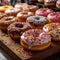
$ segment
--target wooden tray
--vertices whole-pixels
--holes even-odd
[[[22,46],[14,41],[9,37],[8,36],[7,34],[6,34],[1,31],[0,32],[0,47],[1,47],[11,56],[13,60],[27,60],[25,59],[30,60],[41,60],[46,58],[50,56],[59,52],[60,52],[60,42],[52,42],[50,47],[43,51],[36,51],[32,52],[34,51],[30,51],[24,50],[24,48]]]

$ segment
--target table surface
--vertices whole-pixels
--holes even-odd
[[[0,50],[0,60],[12,60],[9,55],[5,53],[5,52],[1,47]]]

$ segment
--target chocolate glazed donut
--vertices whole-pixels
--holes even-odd
[[[11,38],[16,40],[20,40],[20,38],[21,34],[27,30],[31,29],[32,27],[29,25],[23,22],[24,23],[20,22],[15,22],[11,24],[8,28],[8,34]]]

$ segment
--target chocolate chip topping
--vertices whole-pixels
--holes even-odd
[[[39,25],[43,25],[48,23],[48,21],[46,17],[40,16],[31,16],[27,18],[27,22],[32,22],[33,24],[38,26]]]

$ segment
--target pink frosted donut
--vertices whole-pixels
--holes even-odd
[[[35,14],[38,16],[43,16],[47,17],[48,14],[54,11],[51,9],[45,8],[41,8],[37,10]]]
[[[60,22],[60,12],[55,12],[48,14],[48,16],[47,17],[50,22]]]

